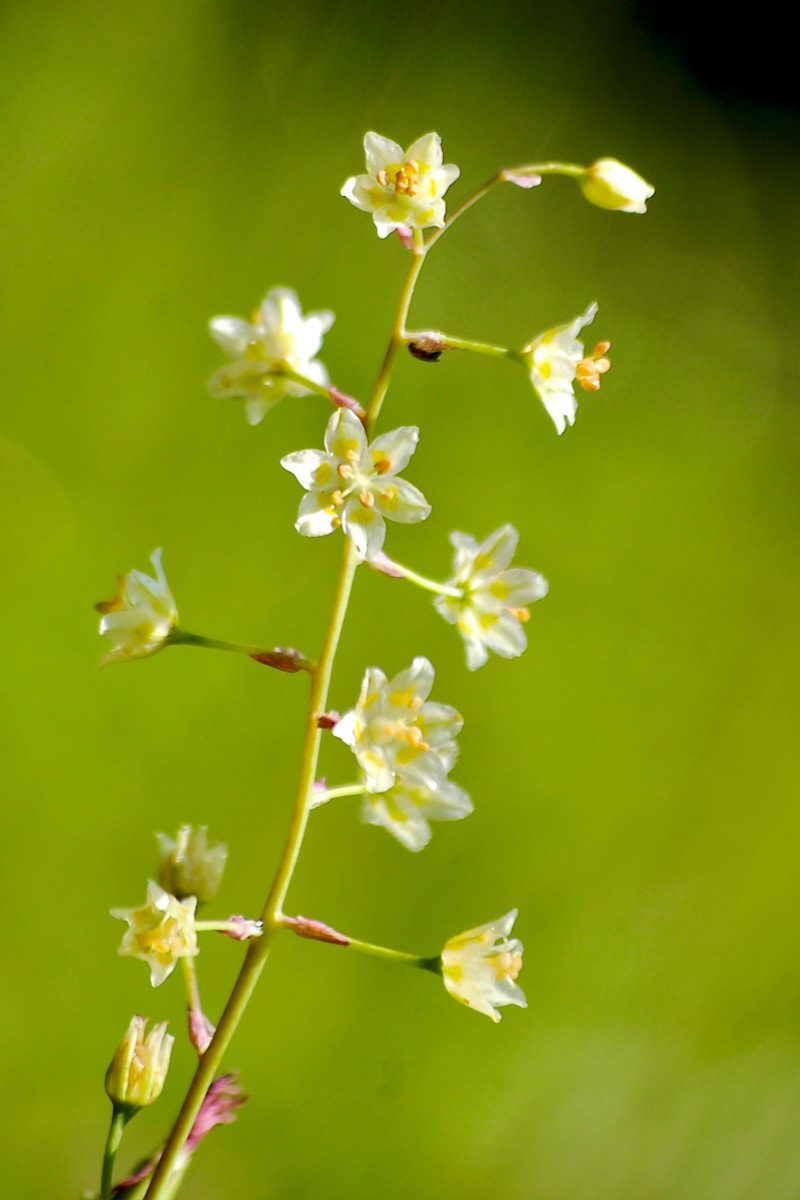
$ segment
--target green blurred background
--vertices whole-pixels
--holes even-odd
[[[552,591],[532,612],[527,655],[467,674],[460,642],[420,592],[373,574],[358,580],[331,701],[349,708],[367,663],[395,672],[422,652],[437,665],[436,697],[466,714],[456,779],[476,801],[471,819],[442,827],[419,857],[356,820],[357,801],[343,800],[314,816],[289,905],[362,937],[430,955],[453,933],[519,906],[528,1012],[509,1008],[500,1027],[455,1005],[433,978],[286,936],[279,944],[229,1057],[253,1095],[235,1129],[216,1131],[199,1152],[186,1200],[403,1197],[526,1200],[778,1200],[799,1195],[800,994],[795,729],[798,413],[792,264],[797,264],[797,116],[742,69],[747,46],[726,74],[724,49],[670,38],[644,5],[407,4],[190,2],[24,2],[0,10],[0,237],[4,383],[0,435],[2,630],[2,1060],[3,1196],[40,1200],[95,1188],[109,1111],[102,1074],[133,1011],[184,1026],[178,976],[152,992],[144,965],[116,957],[122,927],[106,910],[141,903],[159,831],[202,822],[231,849],[218,913],[258,911],[281,848],[298,764],[306,685],[235,657],[177,648],[148,662],[100,672],[94,604],[158,545],[187,629],[234,640],[319,647],[341,544],[298,539],[292,527],[301,492],[278,457],[321,441],[323,402],[284,403],[252,430],[237,405],[209,398],[204,382],[222,358],[205,330],[211,314],[250,312],[271,285],[294,286],[304,307],[337,312],[322,356],[338,386],[364,397],[379,363],[406,258],[337,192],[362,166],[361,136],[371,127],[405,144],[434,127],[463,174],[447,199],[455,202],[500,166],[547,156],[583,161],[614,154],[657,186],[646,218],[606,213],[588,206],[567,179],[493,194],[457,226],[427,263],[411,322],[514,345],[600,301],[594,334],[612,339],[613,371],[561,439],[519,369],[454,354],[435,366],[401,361],[382,424],[420,423],[423,437],[408,474],[434,505],[426,526],[390,529],[389,550],[433,575],[447,570],[451,528],[483,536],[508,519],[521,531],[519,561],[546,574]],[[163,1135],[192,1070],[182,1037],[162,1100],[133,1124],[120,1159],[124,1169]],[[236,944],[207,936],[199,962],[206,1010],[218,1014],[242,954]],[[347,752],[328,744],[323,766],[332,782],[350,776]]]

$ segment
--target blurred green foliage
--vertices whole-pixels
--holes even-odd
[[[327,613],[339,540],[300,541],[292,527],[300,492],[277,459],[321,440],[323,401],[284,402],[256,429],[203,388],[220,357],[205,329],[213,313],[248,314],[271,285],[294,286],[304,307],[337,312],[322,356],[338,386],[364,397],[379,363],[404,267],[404,251],[337,195],[344,178],[362,169],[361,136],[371,127],[405,144],[434,127],[461,173],[451,204],[500,166],[550,155],[584,162],[608,153],[630,163],[658,188],[646,218],[592,210],[568,180],[494,193],[448,235],[426,266],[412,322],[514,345],[600,301],[594,333],[611,338],[613,371],[560,440],[519,369],[451,354],[436,366],[401,361],[382,424],[420,423],[422,441],[408,474],[434,505],[425,527],[389,529],[389,549],[427,573],[447,570],[451,528],[483,536],[507,519],[521,530],[519,562],[546,574],[552,592],[532,613],[527,656],[467,674],[459,641],[420,592],[368,573],[358,580],[331,699],[349,708],[367,663],[395,672],[423,652],[438,666],[435,696],[466,714],[456,779],[476,801],[469,821],[438,827],[418,858],[356,820],[357,800],[316,813],[290,897],[291,906],[366,939],[433,954],[451,934],[519,905],[528,1011],[508,1010],[499,1028],[454,1004],[432,978],[311,943],[282,938],[229,1058],[253,1094],[236,1127],[211,1136],[184,1191],[187,1200],[326,1196],[539,1200],[784,1200],[800,1191],[796,1109],[800,1089],[796,742],[798,433],[792,270],[798,259],[796,119],[772,109],[723,105],[652,40],[622,4],[367,6],[352,0],[279,4],[195,0],[127,5],[29,0],[0,9],[0,242],[5,373],[0,431],[3,823],[3,1194],[26,1200],[95,1188],[108,1113],[102,1075],[134,1010],[184,1029],[178,977],[153,993],[144,966],[115,956],[122,928],[106,910],[140,903],[155,862],[155,832],[201,821],[231,852],[218,912],[257,912],[284,837],[299,754],[306,683],[231,657],[176,647],[151,661],[100,672],[93,604],[158,545],[186,627],[209,636],[317,649]],[[132,1125],[122,1167],[162,1137],[192,1069],[183,1041],[161,1100]],[[242,951],[207,936],[198,965],[207,1011],[219,1013]],[[345,749],[327,745],[323,768],[333,782],[349,776]]]

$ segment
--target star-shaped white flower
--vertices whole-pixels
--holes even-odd
[[[625,212],[646,213],[646,201],[654,195],[655,189],[633,170],[613,158],[602,158],[597,160],[587,168],[580,180],[580,185],[587,200],[594,204],[603,208]]]
[[[514,909],[497,920],[467,931],[449,940],[442,951],[441,958],[443,980],[448,991],[454,998],[491,1018],[496,1023],[502,1018],[496,1008],[511,1004],[526,1008],[527,1003],[524,993],[515,981],[522,965],[523,946],[517,938],[508,938],[518,911]]]
[[[178,612],[161,565],[161,547],[150,556],[157,575],[155,579],[145,573],[134,570],[118,580],[119,592],[111,600],[101,602],[94,607],[102,614],[99,632],[113,643],[114,648],[102,657],[100,665],[148,656],[163,648],[177,624]]]
[[[444,821],[455,820],[468,816],[473,807],[470,798],[464,790],[448,780],[433,787],[423,784],[411,785],[400,778],[388,792],[377,794],[369,793],[365,795],[361,816],[365,823],[382,826],[409,850],[420,851],[431,838],[430,820]]]
[[[463,719],[454,708],[427,700],[434,682],[434,668],[426,657],[416,657],[409,668],[389,680],[379,668],[369,667],[365,673],[356,707],[344,715],[334,728],[333,733],[352,749],[364,774],[367,791],[371,793],[388,793],[398,779],[408,789],[428,788],[437,795],[447,782],[447,775],[458,757],[455,739],[463,724]]]
[[[592,321],[597,311],[597,303],[592,303],[583,314],[567,324],[555,327],[540,335],[524,348],[521,353],[529,371],[531,381],[561,435],[568,424],[573,426],[578,405],[572,388],[577,380],[585,390],[596,391],[600,385],[599,376],[609,369],[609,361],[604,356],[610,345],[606,342],[598,342],[590,356],[584,357],[584,347],[577,335],[583,327]]]
[[[301,503],[295,527],[302,535],[325,536],[341,525],[363,559],[370,560],[382,549],[385,537],[385,519],[406,523],[420,522],[430,514],[430,507],[420,491],[397,475],[407,464],[416,447],[419,432],[417,427],[403,427],[379,436],[369,446],[362,422],[349,409],[337,409],[328,420],[323,451],[310,449],[286,455],[280,464],[295,476],[308,493]]]
[[[455,551],[452,576],[447,585],[462,589],[461,599],[445,594],[435,597],[434,604],[445,619],[456,625],[465,643],[468,669],[474,670],[486,662],[489,649],[506,658],[519,656],[526,649],[527,641],[522,625],[530,617],[526,605],[547,595],[548,584],[542,575],[530,569],[509,568],[517,546],[518,532],[509,523],[494,532],[480,544],[468,534],[455,532],[449,536]]]
[[[151,880],[148,884],[146,903],[139,908],[110,910],[112,915],[128,922],[129,927],[118,949],[118,953],[142,959],[149,963],[151,983],[155,988],[173,972],[178,958],[195,956],[198,952],[195,922],[196,898],[191,896],[179,901]]]
[[[384,238],[394,230],[403,227],[420,230],[431,227],[441,228],[444,224],[445,205],[443,197],[448,188],[460,175],[459,167],[442,162],[441,138],[435,133],[425,134],[404,151],[397,143],[370,131],[364,138],[367,173],[348,178],[340,192],[357,207],[372,214],[379,237]]]
[[[335,319],[333,312],[322,310],[304,316],[295,292],[289,288],[275,287],[267,294],[251,323],[234,316],[217,316],[210,321],[210,332],[231,362],[214,373],[207,386],[212,395],[223,398],[244,398],[247,421],[252,425],[258,424],[267,412],[285,396],[309,395],[309,389],[282,374],[286,368],[326,388],[329,384],[327,369],[315,358],[322,345],[323,337]]]

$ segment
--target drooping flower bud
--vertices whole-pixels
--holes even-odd
[[[586,199],[593,204],[606,209],[637,213],[646,213],[646,200],[654,195],[655,189],[634,171],[613,158],[600,158],[590,165],[579,179],[580,186]]]

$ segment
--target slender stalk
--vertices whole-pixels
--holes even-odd
[[[125,1111],[115,1105],[112,1114],[104,1155],[102,1170],[100,1200],[110,1200],[114,1165],[127,1119]]]
[[[338,787],[315,792],[311,804],[312,808],[320,807],[334,799],[351,796],[362,795],[366,792],[366,786],[363,784],[357,784],[345,785]]]
[[[437,974],[441,974],[441,962],[439,956],[429,957],[422,957],[354,939],[348,936],[349,946],[363,953],[386,960],[420,968]]]
[[[392,560],[392,566],[400,572],[404,578],[424,589],[434,593],[450,596],[459,599],[463,598],[463,589],[456,586],[447,585],[430,579],[397,562],[396,560]]]
[[[274,939],[283,919],[283,905],[301,847],[310,810],[313,806],[313,783],[316,771],[320,737],[318,714],[325,711],[333,664],[346,612],[358,558],[350,540],[345,538],[345,547],[324,645],[318,663],[311,669],[311,688],[298,787],[287,840],[262,914],[263,932],[262,937],[250,941],[245,959],[214,1035],[199,1063],[183,1104],[153,1175],[145,1200],[166,1200],[171,1193],[180,1152],[202,1105],[203,1100],[242,1017],[270,953]],[[410,267],[400,295],[388,345],[373,388],[364,422],[368,433],[373,429],[389,385],[398,350],[404,343],[405,323],[414,290],[426,253],[421,237],[417,233]]]
[[[517,352],[507,348],[460,338],[447,334],[438,332],[433,336],[427,331],[408,331],[405,336],[405,340],[410,343],[414,343],[417,339],[434,336],[437,338],[441,349],[451,349],[469,351],[493,357],[509,357],[513,358],[517,357]]]
[[[250,656],[269,653],[264,647],[260,647],[228,642],[216,639],[208,638],[179,629],[173,629],[169,637],[169,645],[189,645],[213,649],[242,653]]]

